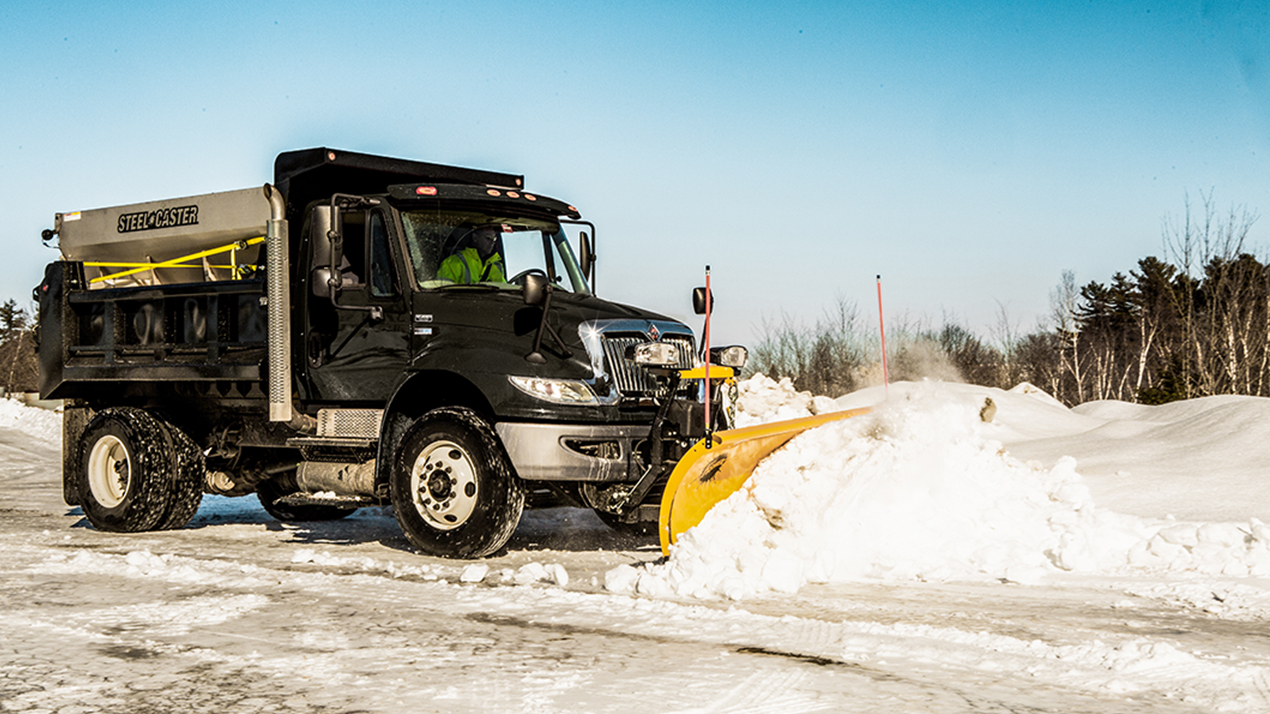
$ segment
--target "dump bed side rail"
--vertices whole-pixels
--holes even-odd
[[[45,279],[37,290],[40,306],[40,332],[41,394],[43,398],[77,397],[108,382],[260,381],[266,352],[267,322],[264,279],[88,290],[82,261],[57,261],[47,266]]]

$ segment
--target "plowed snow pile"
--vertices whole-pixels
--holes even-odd
[[[48,444],[60,444],[63,415],[53,411],[28,407],[13,399],[0,399],[0,426],[18,430],[26,436]]]
[[[1032,583],[1059,572],[1110,573],[1142,569],[1234,575],[1270,575],[1270,530],[1249,512],[1240,523],[1189,523],[1172,520],[1166,507],[1154,517],[1123,514],[1095,502],[1075,458],[1068,456],[1026,462],[1012,456],[1009,449],[1042,443],[1051,455],[1066,443],[1070,454],[1108,446],[1108,433],[1123,432],[1138,453],[1160,453],[1142,438],[1155,425],[1176,441],[1189,434],[1192,449],[1209,449],[1216,435],[1184,424],[1143,421],[1145,407],[1094,408],[1095,415],[1076,413],[1025,384],[1012,392],[955,384],[892,384],[889,396],[872,413],[805,432],[760,464],[744,488],[714,508],[699,526],[682,535],[667,562],[638,569],[624,567],[608,572],[607,585],[613,590],[660,595],[739,598],[767,591],[793,592],[806,583],[863,580],[1001,580]],[[756,412],[789,417],[826,410],[826,404],[760,376],[746,384],[740,405],[743,420],[762,421]],[[1264,427],[1259,451],[1223,456],[1227,483],[1234,493],[1255,483],[1268,458]],[[837,409],[881,401],[881,388],[837,399]],[[1237,398],[1245,411],[1265,409],[1270,399]],[[1192,407],[1180,414],[1183,421],[1208,411]],[[1135,425],[1116,427],[1128,411]],[[1111,478],[1134,479],[1123,470]]]

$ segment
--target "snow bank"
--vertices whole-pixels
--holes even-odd
[[[1033,388],[1009,392],[965,385],[924,383],[890,385],[890,397],[868,415],[838,422],[802,434],[760,464],[744,488],[712,510],[699,526],[682,535],[664,564],[612,570],[605,582],[611,590],[659,595],[740,598],[767,591],[793,592],[806,583],[863,580],[996,580],[1034,583],[1055,572],[1112,573],[1132,568],[1231,575],[1270,575],[1270,529],[1260,522],[1196,524],[1124,515],[1095,504],[1074,458],[1062,457],[1049,467],[1011,457],[1002,443],[1107,428],[1106,418],[1074,413]],[[760,403],[783,415],[813,406],[791,389],[766,379],[742,391],[741,405]],[[840,409],[878,401],[884,390],[875,388],[836,401]],[[980,418],[995,411],[990,424]],[[983,410],[988,398],[995,409]]]
[[[50,444],[59,444],[61,437],[62,414],[51,410],[29,406],[12,399],[0,398],[0,428],[9,428],[21,431],[25,435]]]
[[[1188,521],[1245,521],[1251,516],[1270,519],[1270,489],[1265,488],[1266,463],[1270,461],[1270,399],[1245,396],[1223,395],[1152,406],[1103,401],[1082,404],[1067,412],[1072,423],[1028,439],[1002,439],[1014,456],[1051,465],[1064,454],[1076,457],[1098,503],[1118,511],[1145,517],[1173,516]],[[1081,420],[1089,426],[1078,427]]]
[[[830,398],[797,391],[788,377],[777,381],[759,373],[740,383],[736,412],[737,426],[742,427],[775,421],[804,417],[839,410],[839,406]]]

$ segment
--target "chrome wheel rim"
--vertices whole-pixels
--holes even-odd
[[[131,479],[131,470],[130,457],[126,447],[120,439],[111,435],[105,435],[95,442],[90,453],[87,467],[89,487],[94,499],[101,505],[107,508],[114,508],[121,504],[128,491]]]
[[[443,440],[429,444],[419,455],[412,466],[410,483],[412,499],[416,510],[431,527],[440,530],[450,530],[459,527],[469,519],[475,508],[479,490],[477,484],[475,467],[467,451],[452,441]]]

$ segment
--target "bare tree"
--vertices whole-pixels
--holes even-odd
[[[3,388],[6,392],[31,390],[36,386],[38,369],[31,326],[32,320],[29,314],[17,305],[16,301],[11,299],[0,305],[0,365],[3,365]]]
[[[1163,226],[1163,238],[1166,254],[1182,274],[1172,294],[1185,337],[1185,349],[1182,354],[1183,369],[1194,377],[1194,388],[1187,384],[1187,396],[1247,391],[1253,383],[1263,381],[1261,375],[1254,376],[1247,361],[1257,364],[1262,361],[1250,354],[1248,338],[1257,330],[1258,341],[1264,345],[1270,338],[1270,324],[1256,315],[1265,299],[1258,288],[1264,285],[1263,277],[1243,259],[1247,238],[1258,216],[1241,206],[1233,206],[1225,213],[1218,211],[1211,191],[1200,194],[1200,207],[1193,207],[1189,194],[1185,198],[1182,220],[1166,217]]]
[[[1076,404],[1085,401],[1084,371],[1080,346],[1080,329],[1077,317],[1077,310],[1080,293],[1076,285],[1074,272],[1070,270],[1063,270],[1060,283],[1050,294],[1051,317],[1063,348],[1061,354],[1061,367],[1070,374],[1074,385]]]

